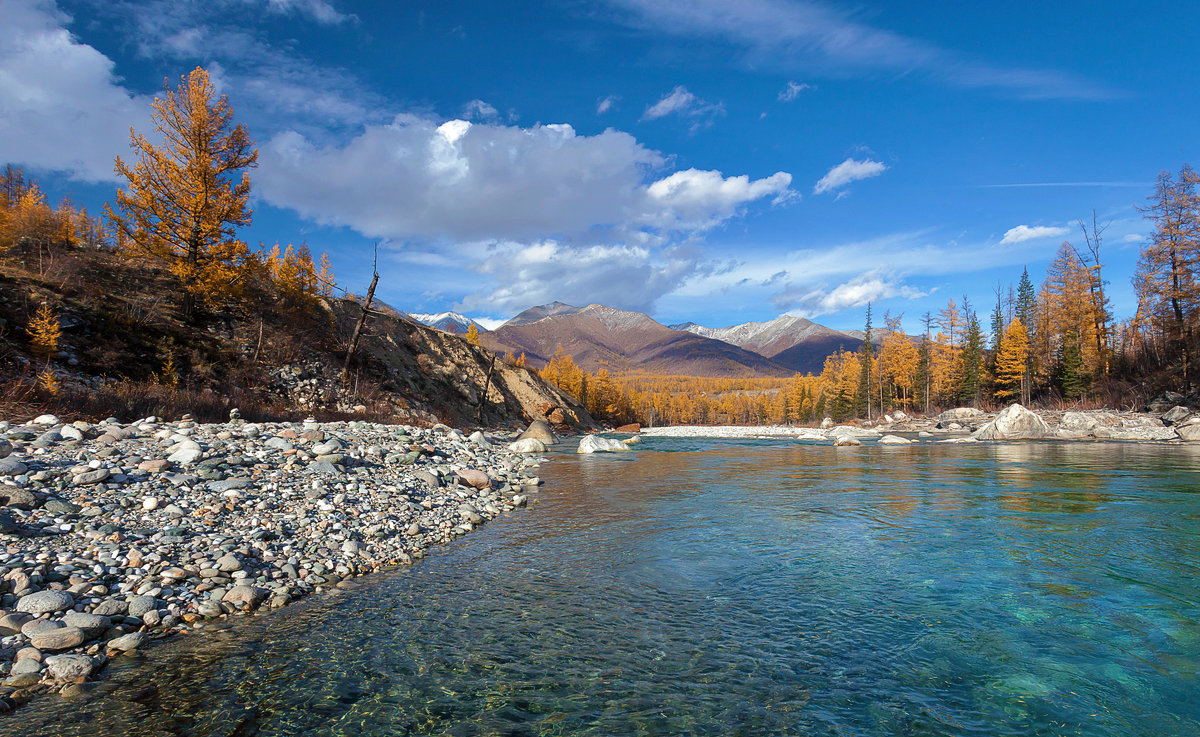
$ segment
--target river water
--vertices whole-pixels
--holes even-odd
[[[648,438],[635,454],[584,456],[555,453],[532,509],[498,519],[411,568],[366,579],[358,587],[151,649],[144,659],[119,662],[101,689],[74,700],[47,697],[0,719],[0,735],[1014,735],[1200,735],[1200,447],[1107,443],[1028,443],[837,448],[782,441]]]

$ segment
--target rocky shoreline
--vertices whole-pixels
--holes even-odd
[[[233,412],[229,423],[199,425],[186,416],[175,423],[152,417],[135,422],[65,423],[48,414],[21,426],[0,421],[0,711],[6,711],[40,693],[88,690],[110,659],[138,651],[151,641],[203,628],[214,619],[279,607],[357,576],[421,559],[428,547],[455,539],[496,516],[526,505],[528,493],[542,483],[535,471],[541,460],[504,447],[480,432],[468,437],[442,424],[427,428],[354,422],[249,424]]]
[[[1162,411],[1140,412],[1109,410],[1065,411],[1029,410],[1016,403],[996,414],[972,408],[951,409],[934,417],[911,417],[902,411],[886,414],[879,422],[863,421],[856,424],[837,425],[828,417],[818,427],[776,426],[685,426],[642,428],[643,435],[662,437],[772,437],[831,442],[837,445],[858,445],[864,439],[873,439],[882,444],[907,444],[921,442],[957,443],[996,440],[1050,439],[1055,440],[1100,440],[1161,442],[1200,441],[1200,414],[1183,405],[1176,405]]]

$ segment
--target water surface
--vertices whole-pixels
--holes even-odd
[[[776,441],[648,438],[636,454],[591,457],[556,453],[534,508],[496,521],[415,566],[281,613],[236,622],[227,632],[195,635],[118,665],[101,691],[76,700],[44,699],[0,720],[0,734],[220,735],[1200,735],[1200,450],[1190,446],[1066,443],[837,448]]]

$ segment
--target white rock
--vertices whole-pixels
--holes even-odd
[[[179,465],[190,465],[198,461],[204,452],[197,448],[186,448],[177,451],[168,456],[168,460]]]
[[[597,435],[587,435],[580,440],[579,446],[577,452],[580,454],[587,454],[599,452],[615,452],[628,451],[629,447],[620,441],[602,437]]]
[[[515,441],[509,444],[508,447],[511,451],[521,453],[542,453],[547,451],[546,445],[540,440],[531,437]]]
[[[835,446],[858,446],[862,445],[861,441],[858,438],[851,435],[834,435],[833,437]]]
[[[34,419],[31,424],[40,425],[57,425],[61,423],[57,416],[50,414],[43,414]]]
[[[1009,440],[1043,438],[1052,434],[1049,427],[1038,415],[1018,404],[1013,404],[1001,412],[997,417],[980,428],[972,436],[979,440]]]
[[[894,435],[885,435],[878,440],[878,444],[889,445],[897,445],[910,444],[914,441],[906,438]]]
[[[147,511],[152,511],[157,509],[159,505],[159,500],[155,497],[147,497],[143,499],[142,508]]]

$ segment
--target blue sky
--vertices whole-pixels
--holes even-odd
[[[198,64],[209,69],[262,151],[254,179],[255,221],[242,235],[250,243],[303,242],[330,255],[342,285],[361,292],[369,278],[372,243],[380,241],[381,298],[411,312],[457,311],[498,320],[543,301],[599,302],[648,312],[664,323],[688,320],[718,327],[793,312],[841,329],[859,327],[867,300],[917,328],[919,315],[965,294],[986,314],[996,285],[1015,282],[1026,264],[1036,281],[1064,239],[1079,243],[1079,218],[1105,221],[1105,269],[1117,314],[1128,317],[1136,309],[1129,280],[1149,227],[1138,212],[1158,171],[1197,161],[1199,4],[1099,2],[961,4],[871,1],[844,5],[793,0],[657,0],[369,3],[340,0],[81,1],[0,0],[0,158],[36,172],[54,197],[66,194],[94,209],[113,195],[112,157],[127,153],[128,126],[147,129],[149,99]]]

